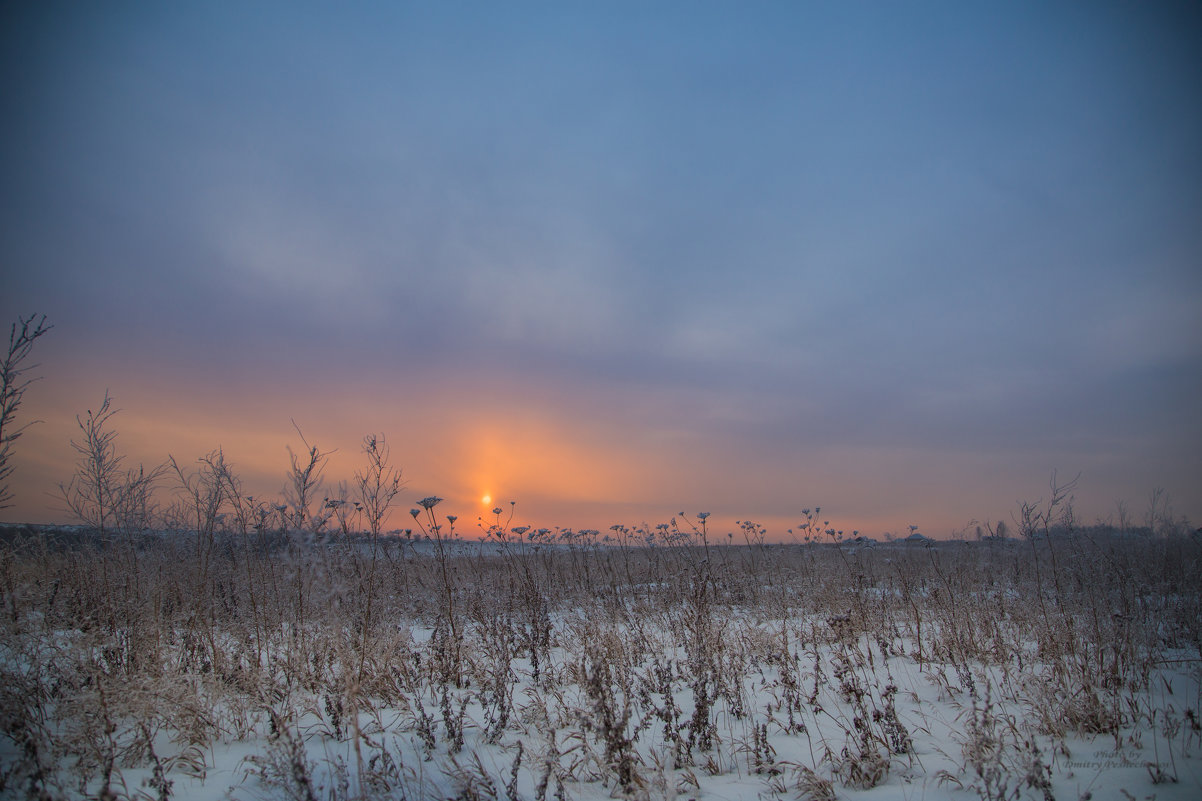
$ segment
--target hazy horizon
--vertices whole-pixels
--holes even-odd
[[[0,511],[4,522],[67,522],[52,496],[73,471],[75,418],[113,394],[118,447],[134,465],[193,460],[220,446],[255,495],[279,495],[298,424],[311,444],[334,452],[326,477],[351,480],[363,434],[384,434],[408,483],[389,526],[405,528],[416,499],[437,494],[466,534],[494,503],[518,502],[515,523],[602,530],[708,511],[718,534],[754,519],[779,538],[815,505],[839,529],[940,536],[1011,518],[1020,502],[1047,499],[1049,475],[1079,479],[1074,500],[1082,523],[1107,518],[1122,501],[1138,523],[1157,487],[1197,527],[1202,511],[1202,185],[1202,13],[1195,4],[904,4],[361,5],[352,9],[268,3],[253,6],[29,3],[1,11],[3,147],[0,157],[0,325],[42,312],[55,327],[33,350],[38,369],[18,422],[38,420],[15,445],[14,508]]]

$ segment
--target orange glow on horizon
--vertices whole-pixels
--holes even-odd
[[[320,393],[286,387],[276,394],[214,383],[187,384],[109,375],[115,407],[121,410],[112,420],[126,467],[157,466],[173,455],[187,473],[197,468],[197,458],[220,446],[247,494],[268,502],[282,497],[289,467],[288,449],[304,454],[292,420],[303,428],[305,438],[329,455],[322,492],[332,496],[364,466],[361,439],[368,430],[386,435],[393,465],[402,470],[405,486],[384,524],[385,528],[410,526],[407,511],[419,498],[434,495],[446,499],[436,511],[460,516],[463,536],[474,536],[479,520],[487,526],[493,506],[503,508],[501,523],[608,530],[611,525],[658,525],[681,512],[712,511],[709,526],[713,538],[741,537],[737,521],[750,518],[767,527],[769,541],[794,540],[801,506],[819,501],[832,510],[831,527],[881,537],[886,530],[904,535],[908,523],[921,524],[923,533],[940,537],[962,522],[933,522],[931,511],[877,497],[867,509],[852,487],[829,476],[857,474],[871,485],[885,482],[915,460],[915,453],[874,449],[839,449],[757,461],[738,441],[721,441],[669,427],[637,432],[615,424],[590,405],[574,406],[571,414],[528,397],[493,399],[484,412],[451,376],[428,392],[410,395],[398,406],[383,387],[370,386],[361,394]],[[73,522],[55,491],[72,476],[77,458],[69,443],[80,438],[75,416],[96,405],[107,383],[87,374],[81,379],[34,385],[28,400],[43,422],[29,429],[17,454],[17,506],[0,513],[0,519],[27,522]],[[160,485],[164,506],[171,501],[179,483],[167,474]],[[823,472],[815,473],[809,463],[822,464]]]

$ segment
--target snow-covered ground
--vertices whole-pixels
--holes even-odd
[[[1035,549],[979,545],[866,549],[862,552],[790,548],[622,548],[449,556],[444,562],[423,553],[228,553],[201,572],[179,553],[7,553],[3,650],[2,797],[100,797],[172,799],[524,799],[1012,799],[1194,799],[1202,797],[1202,654],[1198,641],[1199,549],[1185,542],[1150,554],[1131,548],[1062,550],[1055,566]]]

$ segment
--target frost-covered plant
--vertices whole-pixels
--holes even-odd
[[[125,456],[117,451],[115,440],[118,432],[110,427],[111,418],[119,411],[111,407],[112,399],[106,390],[101,404],[95,412],[88,410],[86,417],[76,417],[81,436],[80,441],[71,440],[71,446],[79,456],[75,473],[67,483],[59,485],[60,496],[67,509],[76,519],[99,532],[102,539],[115,530],[129,537],[149,528],[154,487],[164,471],[162,467],[147,469],[141,465],[135,470],[123,469]]]
[[[319,790],[313,780],[314,763],[310,760],[301,735],[295,729],[294,724],[288,717],[270,709],[273,735],[264,752],[247,757],[247,774],[258,778],[265,786],[281,793],[290,801],[318,801]]]
[[[296,533],[313,536],[320,533],[329,520],[331,511],[319,504],[315,515],[313,507],[317,502],[324,480],[324,471],[331,453],[322,451],[308,442],[299,426],[293,421],[293,426],[305,447],[300,455],[288,447],[290,466],[283,494],[288,508],[287,517],[290,528]]]
[[[632,711],[630,695],[618,689],[613,670],[612,654],[604,649],[591,646],[586,648],[582,668],[585,691],[591,703],[590,715],[582,721],[584,728],[592,733],[604,749],[604,763],[616,778],[623,791],[628,792],[644,783],[636,768],[638,760],[633,741],[628,730]]]
[[[14,468],[11,462],[14,445],[31,423],[17,426],[16,418],[26,391],[35,380],[26,374],[37,366],[25,364],[32,350],[34,342],[54,327],[46,324],[45,314],[39,318],[37,314],[21,319],[11,325],[8,349],[0,360],[0,510],[11,507],[13,496],[8,483]]]

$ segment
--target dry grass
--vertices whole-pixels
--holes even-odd
[[[136,536],[9,531],[0,550],[2,762],[0,793],[7,797],[173,797],[217,768],[217,749],[240,743],[252,747],[235,778],[234,795],[300,798],[543,798],[577,796],[592,786],[612,795],[669,797],[719,779],[755,780],[768,795],[827,798],[896,781],[970,790],[989,798],[1046,797],[1084,741],[1148,766],[1148,780],[1167,786],[1200,748],[1198,672],[1202,661],[1202,548],[1188,537],[1148,539],[1062,531],[1044,539],[916,546],[708,544],[703,527],[560,535],[496,528],[489,547],[465,547],[449,538],[438,547],[393,536],[293,536],[286,530],[240,530],[226,514],[207,530]]]

